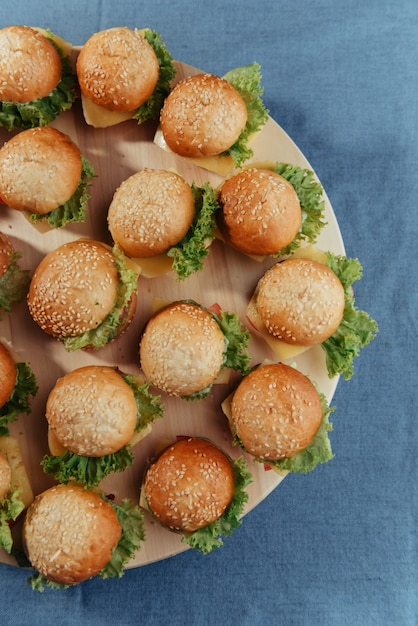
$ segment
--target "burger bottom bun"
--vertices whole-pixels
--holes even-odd
[[[228,458],[219,448],[209,441],[197,438],[181,439],[165,449],[155,462],[147,469],[144,486],[146,501],[152,513],[158,521],[174,531],[191,532],[208,525],[218,519],[222,515],[232,499],[234,491],[234,479],[231,464]]]
[[[108,219],[109,229],[113,238],[129,257],[151,257],[162,253],[180,241],[187,233],[193,221],[195,213],[194,197],[191,188],[181,176],[172,171],[150,169],[146,168],[136,173],[121,183],[115,193],[108,212]]]
[[[96,457],[114,453],[130,442],[137,422],[137,406],[132,388],[114,368],[107,366],[91,365],[75,369],[58,380],[48,396],[46,408],[46,419],[56,438],[66,449],[79,455]]]
[[[0,450],[0,500],[6,497],[9,491],[11,484],[11,468],[7,458],[4,452]]]
[[[282,458],[290,458],[305,448],[312,441],[322,421],[322,406],[320,397],[315,387],[309,378],[291,366],[280,363],[265,365],[261,365],[241,380],[233,396],[231,406],[233,426],[246,451],[255,457],[266,460],[278,460]]]
[[[305,258],[290,258],[276,264],[266,272],[259,282],[256,303],[258,312],[264,325],[270,334],[289,344],[310,346],[322,343],[334,333],[342,320],[345,304],[344,288],[335,273],[327,265]]]
[[[219,197],[222,209],[218,218],[218,225],[225,240],[242,252],[252,255],[274,255],[292,242],[299,230],[302,222],[302,214],[299,199],[293,186],[284,178],[272,170],[251,168],[243,170],[235,174],[224,182],[221,188]]]
[[[147,324],[141,340],[139,353],[142,370],[149,381],[156,386],[170,394],[178,396],[186,396],[203,390],[215,381],[223,365],[225,346],[225,338],[221,329],[210,313],[196,304],[185,302],[174,302],[152,316]]]
[[[172,151],[182,156],[195,158],[216,156],[227,150],[236,142],[247,122],[247,111],[245,103],[241,95],[227,80],[211,74],[200,74],[187,77],[175,86],[165,100],[160,116],[161,128],[165,141]]]
[[[14,389],[16,383],[17,375],[16,365],[14,360],[6,346],[0,342],[0,407],[1,409],[10,398]]]
[[[69,136],[62,132],[51,127],[39,127],[20,132],[4,144],[0,150],[0,195],[5,203],[11,208],[38,214],[47,214],[67,202],[75,192],[79,184],[82,171],[82,158],[79,149]]]
[[[28,558],[35,570],[47,579],[57,583],[72,585],[88,579],[100,572],[110,560],[113,552],[121,536],[121,527],[113,507],[98,494],[81,487],[61,484],[50,488],[38,495],[29,508],[23,526],[23,545]]]

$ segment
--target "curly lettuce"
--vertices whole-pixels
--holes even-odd
[[[30,221],[35,223],[43,221],[48,223],[52,228],[60,228],[65,227],[68,223],[82,222],[86,221],[87,217],[86,209],[88,200],[91,197],[87,190],[91,183],[91,179],[95,177],[95,171],[88,159],[82,156],[82,171],[78,187],[72,196],[66,202],[50,212],[46,214],[42,214],[30,213]]]
[[[14,304],[24,299],[27,295],[31,278],[30,271],[22,269],[17,262],[22,256],[20,252],[15,252],[10,259],[9,266],[5,272],[0,278],[0,321],[2,318],[1,312],[10,313]]]
[[[13,547],[13,539],[11,531],[10,522],[15,521],[24,509],[24,503],[19,498],[19,491],[13,492],[10,490],[4,499],[0,500],[0,548],[5,549],[7,553],[11,554]]]
[[[247,121],[245,126],[237,140],[223,155],[227,155],[231,157],[236,167],[238,167],[253,156],[253,150],[248,146],[251,135],[262,129],[268,118],[268,111],[265,106],[262,99],[262,95],[264,91],[261,85],[261,66],[255,62],[253,64],[240,67],[231,70],[223,76],[240,94],[243,98],[245,102],[247,110]]]
[[[143,31],[144,37],[154,50],[158,59],[159,65],[159,77],[155,88],[149,99],[138,108],[133,117],[140,124],[148,120],[154,120],[158,119],[164,101],[171,89],[170,82],[176,74],[176,70],[171,56],[160,34],[151,29],[146,29]]]
[[[16,363],[16,381],[15,386],[9,399],[0,409],[0,436],[5,436],[9,434],[8,424],[12,422],[16,421],[17,416],[23,413],[29,414],[31,411],[30,396],[34,397],[38,390],[36,378],[28,363],[22,362]]]
[[[207,257],[209,253],[209,245],[214,240],[215,222],[214,215],[219,208],[219,204],[216,192],[209,183],[205,183],[201,188],[193,183],[191,187],[195,202],[195,216],[192,224],[188,231],[181,241],[167,251],[167,255],[173,258],[173,269],[176,273],[179,280],[184,280],[193,273],[203,269],[203,259]]]

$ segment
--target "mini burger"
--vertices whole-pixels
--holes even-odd
[[[220,310],[208,309],[192,301],[177,301],[169,304],[156,312],[147,322],[140,342],[139,353],[141,367],[145,376],[151,384],[171,395],[180,397],[187,400],[198,400],[206,397],[210,392],[222,369],[228,367],[244,373],[248,372],[250,359],[247,348],[250,336],[247,330],[241,325],[237,315]]]
[[[162,147],[180,156],[194,159],[203,167],[216,171],[220,166],[219,173],[224,173],[248,160],[253,154],[249,144],[250,136],[260,130],[267,120],[268,114],[261,99],[262,90],[260,86],[260,65],[255,64],[231,70],[223,78],[206,72],[186,77],[175,85],[165,100],[160,116],[160,128],[155,137],[155,142]]]
[[[330,378],[341,373],[348,380],[353,374],[353,358],[358,355],[361,348],[370,343],[377,331],[377,324],[366,312],[357,310],[354,301],[352,283],[361,277],[362,267],[357,259],[348,259],[344,256],[338,256],[329,252],[316,255],[316,259],[303,257],[291,257],[272,266],[259,281],[247,311],[248,318],[254,327],[261,332],[279,356],[287,358],[316,345],[321,345],[326,355],[326,365]],[[290,351],[283,350],[283,346],[290,346]]]
[[[98,493],[76,485],[61,485],[51,487],[37,495],[27,512],[23,526],[23,546],[28,559],[36,573],[28,580],[34,590],[42,591],[47,587],[56,589],[67,588],[96,576],[103,579],[123,575],[123,568],[139,548],[144,538],[143,516],[138,506],[134,506],[128,499],[118,504]]]
[[[9,435],[9,424],[14,422],[19,415],[24,413],[29,414],[31,411],[31,402],[30,398],[35,396],[38,390],[35,376],[28,363],[18,361],[11,349],[4,341],[0,340],[0,436],[5,436]]]
[[[46,405],[46,417],[49,429],[48,434],[49,447],[52,455],[44,457],[42,465],[45,472],[54,475],[59,482],[66,483],[73,479],[78,483],[92,488],[111,472],[121,472],[133,463],[132,446],[145,436],[150,433],[154,419],[163,415],[163,409],[158,396],[151,395],[148,390],[149,386],[131,375],[125,375],[118,370],[108,366],[90,365],[73,370],[59,379],[49,394]]]
[[[14,304],[24,299],[27,295],[31,278],[29,270],[22,269],[17,261],[22,257],[21,253],[16,251],[12,242],[8,236],[0,232],[0,321],[2,312],[10,313]]]
[[[69,136],[58,130],[50,127],[40,127],[22,131],[4,144],[0,150],[0,197],[10,208],[25,212],[32,222],[44,221],[51,227],[62,227],[69,223],[86,221],[86,208],[88,197],[87,188],[95,174],[92,166]]]
[[[269,255],[280,256],[289,254],[299,247],[302,242],[314,243],[325,222],[323,220],[324,203],[322,186],[314,178],[312,171],[288,164],[278,163],[273,167],[249,167],[233,174],[223,183],[219,191],[220,210],[216,214],[218,226],[222,239],[244,254],[257,257],[264,257]]]
[[[134,118],[139,124],[150,119],[157,119],[164,99],[170,90],[170,82],[175,74],[175,68],[170,55],[160,35],[151,29],[138,30],[125,27],[115,27],[94,33],[82,47],[76,63],[76,70],[81,92],[84,116],[88,124],[97,127],[107,127]]]
[[[253,480],[243,459],[233,461],[213,443],[205,439],[193,437],[180,439],[167,447],[147,469],[141,492],[141,505],[164,527],[181,535],[181,540],[197,550],[205,554],[222,545],[222,536],[230,535],[241,523],[240,518],[248,498],[245,487]]]
[[[10,131],[17,128],[27,129],[39,126],[47,126],[63,111],[70,108],[76,97],[76,77],[71,65],[70,57],[71,45],[49,31],[22,26],[16,25],[0,28],[0,74],[2,78],[0,88],[0,125],[6,127]]]
[[[46,255],[35,270],[31,282],[28,295],[28,307],[33,319],[43,331],[62,342],[68,351],[79,349],[97,349],[103,347],[122,333],[132,321],[136,308],[136,292],[139,270],[131,265],[116,244],[112,249],[99,242],[81,239],[64,244]]]
[[[137,172],[121,183],[115,193],[108,211],[108,226],[113,239],[128,256],[134,258],[142,270],[142,274],[150,276],[158,275],[160,266],[165,271],[174,270],[179,280],[187,278],[190,274],[203,268],[202,259],[208,255],[208,248],[214,237],[215,220],[214,215],[218,207],[216,192],[208,183],[201,187],[190,185],[177,173],[169,170],[145,169]]]
[[[235,445],[239,445],[256,460],[280,471],[289,471],[306,473],[314,469],[318,463],[325,463],[333,457],[327,431],[331,430],[329,419],[330,409],[325,398],[307,376],[291,366],[281,363],[260,364],[241,380],[233,394],[226,399],[222,405],[223,410],[228,418]]]
[[[17,542],[12,532],[16,522],[25,508],[29,506],[33,500],[33,492],[23,460],[18,441],[14,437],[8,436],[0,436],[0,547],[10,554],[16,554],[17,548]]]

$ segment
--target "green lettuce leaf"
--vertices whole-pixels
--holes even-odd
[[[18,259],[22,256],[20,252],[15,252],[11,257],[9,266],[4,274],[0,278],[0,321],[2,318],[1,312],[3,311],[10,314],[14,303],[18,302],[24,299],[27,295],[31,278],[30,271],[21,269],[17,262]]]
[[[113,552],[111,559],[107,565],[99,572],[98,576],[103,579],[115,577],[122,578],[125,565],[132,559],[134,555],[140,548],[142,542],[145,538],[144,516],[138,505],[134,505],[129,499],[124,499],[121,504],[111,503],[116,512],[117,516],[122,528],[122,533],[119,541]]]
[[[13,539],[9,522],[16,520],[24,508],[24,503],[19,498],[19,491],[15,492],[9,491],[6,497],[0,500],[0,548],[5,549],[7,553],[11,554],[13,546]]]
[[[248,500],[248,495],[244,488],[252,482],[252,477],[243,458],[231,461],[234,477],[234,494],[231,502],[221,517],[217,520],[207,526],[187,535],[182,535],[182,541],[188,544],[192,548],[205,554],[209,553],[214,549],[224,544],[222,538],[231,535],[235,529],[241,525],[241,518],[245,504]]]
[[[261,66],[255,62],[253,64],[236,68],[226,73],[223,77],[226,80],[238,91],[243,98],[245,102],[247,110],[247,122],[236,143],[223,154],[231,156],[236,167],[238,167],[252,156],[253,152],[248,143],[251,135],[261,129],[268,119],[268,112],[262,100],[263,89],[261,85]]]
[[[114,509],[122,528],[121,536],[119,541],[113,552],[109,563],[96,575],[102,579],[106,579],[114,577],[122,577],[124,573],[124,567],[131,560],[145,538],[144,522],[143,515],[138,506],[134,505],[130,500],[124,499],[121,504],[117,504],[104,496],[102,496],[104,500],[108,501]],[[27,580],[33,590],[44,592],[45,588],[57,590],[62,590],[67,589],[73,585],[57,583],[49,580],[37,572]]]
[[[167,255],[173,258],[173,269],[177,274],[179,280],[183,280],[195,272],[203,269],[203,265],[202,261],[209,253],[209,244],[214,238],[215,220],[214,216],[219,207],[216,191],[211,186],[209,183],[205,183],[201,188],[193,184],[191,188],[195,199],[195,217],[189,230],[181,241],[167,251]]]
[[[300,202],[302,213],[302,223],[301,228],[293,241],[285,248],[278,252],[276,256],[282,256],[290,254],[300,247],[301,243],[305,242],[314,243],[326,223],[323,219],[325,203],[323,197],[323,189],[321,184],[316,180],[313,172],[295,165],[283,163],[276,163],[273,170],[291,183],[295,190]]]
[[[137,286],[138,274],[126,266],[125,257],[119,246],[116,243],[113,248],[113,252],[119,276],[119,282],[117,291],[117,295],[114,307],[99,326],[86,332],[81,335],[73,337],[64,337],[62,341],[67,351],[73,351],[87,347],[91,347],[97,349],[103,347],[113,339],[118,333],[119,328],[124,325],[124,314],[128,307],[129,302]]]
[[[24,103],[0,102],[0,126],[6,127],[10,131],[16,128],[27,129],[40,126],[46,126],[56,119],[61,112],[70,108],[76,98],[76,88],[77,82],[75,74],[72,68],[70,58],[64,56],[61,50],[56,44],[51,35],[50,39],[58,51],[61,59],[62,67],[62,71],[61,80],[51,93],[44,97],[30,102]]]
[[[164,407],[160,396],[151,394],[149,391],[150,383],[145,383],[141,385],[138,385],[135,380],[135,376],[127,375],[122,377],[133,390],[137,406],[137,415],[138,413],[137,424],[135,430],[138,432],[145,428],[157,418],[163,417],[164,411]]]
[[[21,362],[16,364],[17,376],[15,386],[9,399],[0,409],[0,436],[5,436],[9,434],[8,424],[12,422],[16,421],[17,416],[23,413],[29,414],[31,412],[30,397],[34,397],[38,391],[38,387],[35,376],[28,363]]]
[[[76,190],[69,200],[46,215],[33,213],[30,216],[30,220],[35,223],[45,221],[54,228],[61,228],[65,226],[69,223],[80,222],[84,222],[87,217],[86,210],[87,206],[87,202],[90,196],[87,190],[91,183],[91,179],[95,177],[95,173],[92,164],[82,155],[82,171],[80,181]]]
[[[117,451],[117,452],[99,457],[94,457],[79,455],[69,451],[57,456],[49,455],[44,456],[41,462],[41,465],[45,473],[54,476],[58,482],[67,484],[72,480],[89,488],[97,486],[102,480],[112,472],[119,473],[131,466],[133,461],[133,455],[128,445]]]
[[[148,100],[139,107],[133,117],[140,124],[148,120],[155,120],[159,118],[160,111],[165,99],[171,90],[170,81],[174,78],[176,71],[172,58],[160,34],[151,29],[144,30],[144,37],[152,47],[157,56],[159,63],[159,77],[154,91]]]
[[[360,354],[361,349],[369,344],[375,337],[378,332],[378,323],[366,312],[356,308],[352,284],[362,276],[362,267],[358,259],[349,259],[342,255],[337,255],[327,252],[327,264],[339,278],[344,288],[345,296],[345,306],[342,320],[335,333],[321,344],[326,354],[326,367],[330,378],[338,374],[343,375],[346,381],[354,375],[353,359]]]

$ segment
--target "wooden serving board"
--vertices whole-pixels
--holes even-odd
[[[68,353],[61,344],[43,333],[31,319],[25,302],[19,303],[10,315],[4,315],[0,327],[0,335],[11,341],[21,360],[29,362],[36,376],[40,389],[32,404],[31,415],[21,415],[11,429],[19,441],[35,495],[55,482],[43,473],[39,463],[48,452],[45,407],[47,396],[59,377],[77,367],[92,364],[116,365],[126,373],[139,373],[138,346],[142,329],[152,311],[153,296],[169,300],[190,298],[206,306],[218,302],[223,309],[236,312],[245,324],[245,310],[258,279],[276,260],[270,259],[259,262],[244,256],[216,239],[206,260],[204,270],[179,283],[173,273],[151,279],[140,276],[138,284],[138,308],[134,320],[126,333],[107,347],[97,351]],[[78,100],[71,110],[63,114],[51,125],[68,134],[94,166],[97,177],[92,182],[87,222],[40,234],[19,212],[0,205],[0,230],[9,235],[16,248],[22,252],[21,266],[33,271],[46,253],[64,243],[85,236],[111,244],[107,226],[107,211],[115,190],[124,179],[142,168],[175,168],[190,183],[219,185],[221,177],[161,149],[153,141],[157,124],[137,125],[135,121],[128,121],[106,129],[97,129],[87,126],[82,115],[81,104]],[[117,500],[127,497],[138,503],[144,468],[162,441],[170,442],[178,435],[204,436],[213,440],[235,459],[243,454],[240,448],[232,447],[227,421],[219,405],[232,389],[237,378],[233,373],[228,383],[217,384],[209,397],[203,401],[188,402],[161,394],[165,405],[165,416],[155,422],[151,434],[134,446],[135,460],[133,466],[122,474],[110,476],[102,483],[103,492],[115,494]],[[253,141],[254,156],[252,161],[283,161],[312,169],[302,153],[271,117],[261,132]],[[178,536],[160,527],[146,514],[146,540],[129,567],[141,566],[173,555],[187,549]],[[330,402],[339,379],[328,379],[322,348],[316,347],[294,359],[300,369],[312,377]],[[246,514],[277,487],[283,478],[245,455],[254,480],[248,489],[250,497],[246,510]],[[344,254],[344,246],[335,216],[326,195],[326,225],[318,241],[318,248]],[[253,335],[249,347],[253,365],[267,359],[277,360],[263,340],[248,326]],[[177,79],[198,71],[177,61]],[[14,560],[0,550],[0,561],[14,565]],[[10,137],[10,132],[0,129],[1,144]]]

